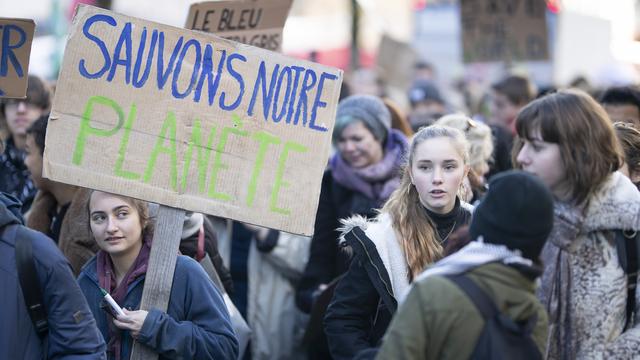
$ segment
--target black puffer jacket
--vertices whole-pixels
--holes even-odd
[[[382,206],[384,202],[371,199],[356,191],[346,188],[334,180],[330,169],[324,173],[315,225],[315,232],[311,240],[309,258],[308,262],[296,290],[296,304],[302,311],[307,313],[311,312],[314,301],[314,295],[318,294],[317,289],[322,284],[328,284],[346,272],[349,267],[350,258],[346,252],[340,251],[339,240],[340,232],[336,229],[340,227],[340,220],[356,215],[371,217],[376,216],[376,210]],[[305,338],[309,359],[330,359],[329,351],[326,338],[322,329],[321,319],[324,317],[325,305],[314,307]]]
[[[389,275],[375,245],[360,227],[355,227],[345,235],[346,244],[353,250],[353,259],[346,275],[340,281],[337,286],[331,303],[328,307],[324,322],[326,335],[329,341],[329,347],[333,359],[353,359],[358,353],[378,346],[398,306],[397,301],[394,295]]]
[[[350,259],[344,252],[339,251],[338,239],[340,235],[338,229],[340,225],[339,220],[356,215],[360,215],[373,218],[376,214],[375,210],[382,206],[383,202],[370,199],[358,192],[348,189],[335,181],[330,170],[326,170],[323,177],[319,202],[315,225],[315,232],[311,241],[309,259],[302,277],[298,285],[296,295],[296,304],[302,311],[309,313],[311,309],[314,291],[322,284],[327,284],[348,270]]]
[[[332,359],[374,358],[375,354],[374,348],[378,347],[397,309],[397,300],[409,287],[407,275],[406,263],[404,254],[389,215],[384,212],[374,220],[366,221],[361,218],[355,217],[343,223],[344,242],[354,255],[348,273],[338,282],[324,319],[324,328]],[[436,227],[441,243],[445,244],[450,234],[468,223],[471,217],[471,206],[456,199],[455,207],[448,214],[436,214],[424,209]]]

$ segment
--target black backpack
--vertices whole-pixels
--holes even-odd
[[[619,262],[627,277],[627,290],[626,313],[626,320],[624,330],[626,331],[634,325],[634,321],[636,304],[636,289],[639,266],[640,252],[640,232],[634,231],[617,230],[615,236],[616,248]]]
[[[445,276],[460,288],[474,304],[481,314],[485,322],[484,326],[473,351],[470,359],[517,359],[521,360],[534,359],[542,359],[540,352],[531,335],[537,321],[537,316],[533,316],[522,322],[516,322],[498,310],[495,304],[483,290],[464,274]]]
[[[17,271],[25,303],[32,322],[39,337],[44,338],[48,332],[48,322],[39,280],[35,266],[33,255],[32,235],[23,229],[22,225],[15,224],[13,225],[7,225],[2,233],[2,237],[6,239],[8,238],[15,239],[15,254]]]

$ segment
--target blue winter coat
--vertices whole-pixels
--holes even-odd
[[[185,256],[178,256],[173,281],[167,313],[154,309],[150,310],[139,334],[138,341],[159,353],[160,358],[205,359],[236,359],[238,355],[238,345],[223,298],[200,265],[192,259]],[[83,268],[78,279],[79,284],[88,302],[104,338],[108,342],[108,322],[113,320],[99,307],[102,299],[97,273],[97,263],[95,255]],[[144,285],[144,274],[130,284],[122,307],[129,309],[139,309]],[[121,345],[121,359],[129,359],[133,341],[132,337],[125,331]]]
[[[49,329],[44,341],[39,338],[28,314],[17,274],[15,255],[15,238],[6,233],[0,241],[0,359],[105,359],[105,343],[97,328],[96,323],[76,282],[68,262],[51,239],[47,238],[44,234],[23,228],[21,233],[31,237],[35,267],[39,281],[35,286],[40,286],[47,315]],[[12,197],[0,192],[0,232],[5,230],[8,225],[23,223],[20,214],[21,203]]]

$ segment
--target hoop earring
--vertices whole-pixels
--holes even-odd
[[[471,188],[463,181],[461,184],[459,189],[457,195],[460,199],[461,200],[466,202],[471,200],[473,196],[473,194]]]

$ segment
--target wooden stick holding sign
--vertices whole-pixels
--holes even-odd
[[[91,6],[80,5],[74,18],[65,52],[45,142],[43,176],[56,181],[131,197],[161,204],[144,290],[141,309],[167,308],[183,217],[182,209],[214,215],[302,235],[312,235],[323,173],[330,153],[331,138],[342,77],[341,70],[286,57],[280,54],[223,39],[203,32],[181,29],[121,15]],[[135,359],[151,359],[157,356],[136,345]]]
[[[25,98],[26,94],[30,52],[35,29],[35,24],[33,20],[27,19],[0,18],[0,98]]]
[[[177,257],[185,213],[183,210],[160,205],[156,219],[153,239],[140,307],[142,309],[149,309],[156,308],[166,313],[168,306]],[[158,354],[151,349],[135,341],[132,349],[131,360],[145,360],[156,359]]]

